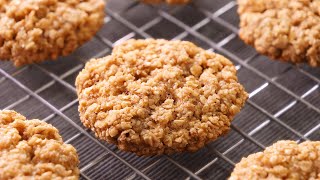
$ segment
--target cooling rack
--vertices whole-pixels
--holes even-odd
[[[278,140],[287,139],[299,141],[320,139],[320,68],[311,68],[306,65],[295,66],[271,60],[256,53],[254,49],[244,44],[237,36],[239,19],[236,12],[237,6],[235,1],[227,0],[195,0],[193,4],[186,6],[150,6],[130,0],[110,0],[106,9],[107,15],[103,28],[92,40],[84,45],[71,55],[54,62],[48,62],[38,65],[32,65],[17,69],[8,62],[0,62],[0,109],[13,109],[25,115],[29,118],[38,118],[52,124],[58,128],[65,141],[76,147],[80,158],[81,179],[219,179],[225,179],[230,175],[235,163],[239,162],[241,158],[255,152],[260,151]],[[242,111],[234,119],[230,133],[208,145],[196,153],[186,153],[167,156],[145,157],[138,157],[133,154],[120,151],[114,146],[98,140],[94,137],[93,133],[85,129],[80,122],[77,110],[78,103],[74,83],[76,77],[88,59],[108,55],[114,45],[131,38],[150,38],[178,39],[189,40],[206,49],[212,50],[229,58],[237,67],[239,80],[250,94],[250,98]]]

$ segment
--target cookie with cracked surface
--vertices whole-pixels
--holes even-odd
[[[73,146],[63,143],[61,136],[59,134],[57,129],[51,125],[39,120],[34,119],[32,120],[28,120],[23,116],[14,111],[5,110],[0,112],[0,179],[69,179],[71,180],[79,178],[79,171],[78,166],[79,162],[77,152]]]
[[[140,0],[145,3],[149,3],[153,4],[162,3],[164,2],[168,4],[186,4],[192,1],[190,0]]]
[[[236,165],[234,170],[229,180],[235,180],[246,179],[250,180],[255,179],[299,179],[303,180],[312,179],[320,179],[320,141],[308,141],[298,144],[294,141],[279,141],[268,148],[267,147],[265,151],[256,153],[244,158]]]
[[[320,0],[280,0],[238,0],[238,12],[240,16],[240,29],[239,34],[240,38],[250,45],[254,46],[259,53],[266,55],[273,59],[277,59],[296,64],[297,63],[308,63],[312,66],[320,66]]]
[[[232,120],[242,107],[247,99],[247,94],[242,85],[238,84],[235,66],[227,59],[220,55],[204,50],[189,42],[183,41],[173,41],[149,39],[145,40],[130,40],[115,47],[111,55],[103,58],[90,60],[78,76],[76,80],[76,85],[79,101],[79,110],[81,120],[85,126],[92,129],[99,138],[117,145],[120,149],[142,155],[170,154],[176,152],[195,151],[224,134],[228,132]]]
[[[17,66],[34,63],[38,63],[48,59],[55,59],[60,56],[65,56],[71,53],[78,47],[87,41],[91,39],[94,34],[99,30],[103,23],[104,13],[104,0],[0,0],[0,60],[11,60]]]

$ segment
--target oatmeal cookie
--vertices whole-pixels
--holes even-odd
[[[303,180],[312,179],[320,179],[320,141],[308,141],[298,144],[293,141],[280,141],[265,149],[265,151],[250,155],[246,158],[243,158],[240,163],[237,164],[229,180],[237,180],[246,179],[250,180],[257,179],[299,179]]]
[[[248,44],[254,46],[259,53],[266,55],[273,59],[277,59],[293,63],[308,63],[312,66],[320,66],[320,0],[238,0],[238,12],[240,16],[240,29],[239,36]]]
[[[55,59],[59,56],[65,56],[69,54],[85,42],[89,40],[99,29],[103,25],[104,11],[104,0],[0,0],[0,60],[11,60],[17,66],[33,63],[37,63],[49,59]]]
[[[173,41],[149,39],[147,40],[130,40],[116,47],[111,55],[103,58],[90,60],[78,76],[76,80],[76,84],[79,101],[79,110],[81,120],[85,126],[92,129],[98,137],[116,145],[122,150],[134,152],[139,155],[169,154],[174,152],[195,151],[224,134],[228,132],[232,120],[242,107],[247,99],[247,94],[242,85],[238,84],[235,66],[227,59],[220,55],[202,49],[189,42],[183,41]]]
[[[51,125],[39,120],[28,120],[23,116],[13,111],[4,110],[6,111],[0,111],[0,179],[70,179],[70,180],[79,178],[79,171],[78,167],[79,161],[75,148],[69,144],[64,144],[61,137],[58,133],[57,129]]]
[[[145,3],[149,3],[153,4],[165,2],[169,4],[186,4],[190,2],[192,0],[140,0]]]

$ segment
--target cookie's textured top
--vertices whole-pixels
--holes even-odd
[[[165,2],[169,4],[186,4],[190,2],[192,0],[141,0],[142,2],[149,3],[160,3]]]
[[[195,151],[229,130],[230,123],[233,118],[240,110],[247,98],[247,94],[242,86],[237,82],[236,69],[230,61],[222,56],[202,49],[189,42],[181,41],[149,40],[130,40],[115,48],[111,56],[99,59],[94,59],[88,62],[85,68],[77,77],[76,84],[79,100],[80,117],[84,125],[95,131],[97,136],[117,145],[120,149],[134,152],[140,155],[149,155],[187,151]]]
[[[78,179],[79,175],[79,170],[77,166],[79,162],[75,148],[62,142],[61,136],[58,134],[58,130],[51,125],[48,124],[39,120],[28,120],[23,116],[13,111],[0,111],[0,179],[71,179]]]
[[[238,0],[239,7],[238,11],[240,15],[240,37],[247,43],[254,46],[260,53],[267,55],[274,59],[279,59],[295,63],[299,63],[306,62],[313,66],[320,66],[320,0]]]
[[[298,144],[293,141],[280,141],[265,149],[265,151],[250,155],[246,158],[243,158],[240,163],[237,164],[232,174],[231,175],[230,180],[237,180],[246,179],[250,180],[259,179],[290,179],[295,180],[320,179],[320,141],[313,142],[309,141]]]
[[[38,62],[48,59],[55,59],[62,54],[64,56],[69,54],[82,44],[90,39],[97,31],[101,26],[103,22],[104,12],[104,0],[0,0],[0,60],[12,60],[16,66]]]

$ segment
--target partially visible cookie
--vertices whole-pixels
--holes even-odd
[[[115,144],[122,150],[133,152],[139,155],[153,155],[189,151],[194,152],[229,131],[231,122],[234,117],[243,106],[248,96],[242,85],[238,83],[235,66],[223,56],[202,49],[187,41],[173,41],[149,39],[147,40],[130,40],[120,45],[116,46],[111,55],[103,58],[90,60],[77,77],[76,84],[79,102],[80,119],[85,126],[92,129],[99,138]]]
[[[103,23],[104,13],[104,0],[0,0],[0,60],[11,60],[17,66],[40,62],[49,59],[55,59],[59,56],[65,56],[69,54],[85,42],[91,39],[94,34],[99,30]]]
[[[141,0],[142,2],[147,3],[151,3],[155,4],[156,3],[160,3],[164,2],[170,4],[186,4],[192,1],[190,0]]]
[[[59,134],[57,129],[51,125],[36,119],[32,120],[28,120],[23,116],[13,111],[0,111],[0,179],[69,179],[71,180],[79,178],[79,171],[78,166],[79,162],[76,150],[73,146],[63,143],[61,136]]]
[[[293,63],[308,63],[312,66],[320,66],[320,1],[316,0],[253,0],[238,0],[239,7],[238,12],[240,16],[240,38],[244,40],[247,44],[254,46],[259,53],[266,55],[274,59],[277,59]]]
[[[235,167],[234,171],[233,171],[229,180],[240,180],[245,179],[250,180],[277,179],[298,179],[302,180],[313,179],[320,179],[320,141],[309,141],[298,144],[293,141],[280,141],[265,149],[265,151],[250,155],[246,158],[243,158]]]

